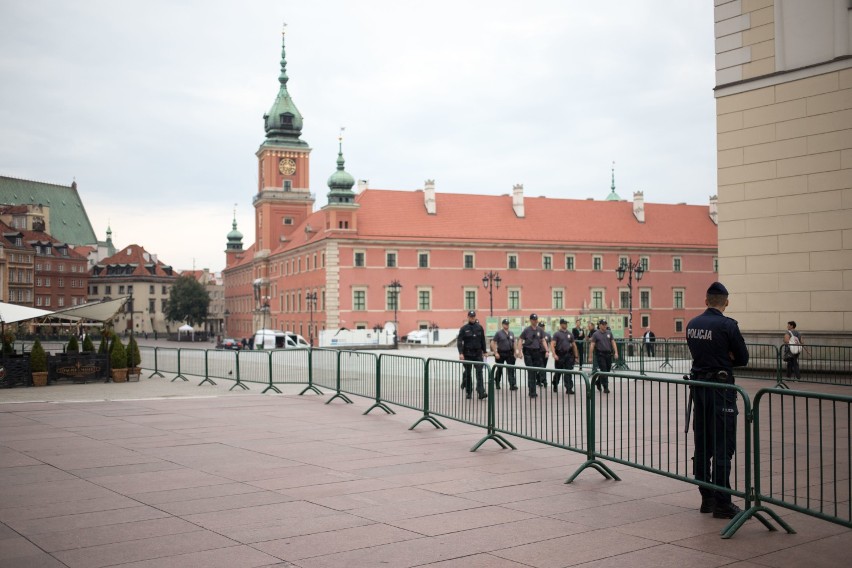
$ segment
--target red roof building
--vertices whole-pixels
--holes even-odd
[[[461,327],[468,309],[477,309],[490,334],[504,316],[518,326],[532,311],[550,320],[607,317],[616,335],[628,336],[631,305],[630,273],[619,281],[615,271],[622,262],[644,267],[643,279],[632,281],[633,336],[641,335],[641,327],[650,326],[658,337],[681,335],[686,322],[703,309],[706,287],[717,278],[717,233],[714,197],[708,206],[645,203],[643,192],[636,192],[631,203],[616,196],[614,178],[609,196],[605,201],[525,197],[522,184],[505,195],[439,194],[430,179],[421,190],[373,190],[363,181],[354,193],[355,180],[345,170],[341,145],[336,170],[329,179],[328,205],[315,212],[307,177],[310,149],[301,139],[302,118],[286,90],[286,62],[282,53],[281,89],[265,121],[267,138],[257,152],[259,163],[258,193],[254,196],[256,242],[245,250],[235,221],[228,236],[225,271],[226,336],[249,337],[259,328],[277,328],[316,338],[320,329],[373,328],[397,320],[399,333],[436,325],[442,327]],[[500,288],[484,288],[483,274],[498,273]]]

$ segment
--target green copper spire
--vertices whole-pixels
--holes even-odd
[[[235,206],[233,219],[232,226],[232,230],[228,233],[227,237],[227,241],[226,250],[242,250],[242,240],[243,236],[241,232],[238,231],[237,227],[237,223],[235,214],[236,210],[236,204]]]
[[[612,167],[612,173],[611,192],[606,198],[607,201],[621,201],[620,197],[615,191],[614,170],[614,166],[615,162],[613,160]]]
[[[287,90],[288,77],[286,71],[285,33],[282,29],[282,48],[279,81],[280,85],[278,94],[271,108],[264,116],[266,136],[271,141],[281,142],[286,145],[307,146],[300,138],[303,125],[303,119],[291,98]]]
[[[342,151],[342,134],[345,128],[341,128],[341,132],[339,138],[339,151],[337,161],[337,171],[332,174],[328,180],[328,186],[330,190],[328,197],[329,204],[349,203],[353,203],[355,195],[352,189],[355,183],[354,179],[344,168],[345,162]]]

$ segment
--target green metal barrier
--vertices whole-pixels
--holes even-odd
[[[158,360],[157,347],[140,346],[140,354],[141,360],[140,367],[146,369],[151,369],[152,371],[148,378],[156,376],[164,377],[158,370]]]
[[[784,349],[783,345],[779,345],[778,349],[779,357],[779,374],[778,387],[787,388],[787,383],[794,382],[804,382],[848,386],[852,386],[852,346],[822,345],[802,345],[803,348],[797,359],[799,370],[799,376],[795,376],[795,367],[783,359]]]
[[[476,368],[482,369],[484,380],[489,380],[489,369],[485,363],[477,362],[464,362],[457,360],[435,359],[428,359],[426,364],[428,376],[428,407],[431,414],[455,420],[464,423],[484,428],[488,428],[488,404],[486,399],[478,399],[476,392]],[[466,399],[465,391],[460,388],[465,363],[472,365],[472,374],[473,390],[471,399]]]
[[[310,366],[311,352],[310,348],[287,348],[289,349],[274,350],[270,352],[273,380],[273,384],[301,384],[310,382]]]
[[[383,402],[415,410],[423,410],[426,369],[426,360],[420,357],[404,356],[395,354],[381,353],[378,363],[379,368],[376,391],[376,403]]]
[[[207,360],[207,350],[192,348],[178,348],[178,362],[179,376],[174,379],[181,378],[187,381],[189,380],[185,375],[195,376],[199,376],[203,378],[199,386],[205,382],[209,382],[214,383],[208,379]]]
[[[156,347],[157,361],[156,374],[160,374],[160,376],[164,376],[163,373],[170,374],[174,372],[175,376],[172,380],[172,382],[178,378],[187,379],[180,376],[179,351],[177,348],[172,348]]]
[[[759,390],[754,399],[754,503],[737,522],[734,531],[749,518],[763,512],[770,513],[788,533],[795,532],[773,512],[762,504],[769,503],[847,527],[852,529],[852,477],[852,443],[849,438],[852,427],[852,396],[836,395],[789,390],[777,388]]]
[[[313,348],[311,355],[311,373],[313,385],[318,385],[329,389],[336,390],[339,384],[339,350],[319,348]]]
[[[373,353],[362,351],[341,351],[339,358],[340,380],[340,390],[348,394],[369,398],[376,399],[377,385],[379,379],[378,356]]]
[[[262,393],[272,390],[280,394],[281,391],[274,386],[273,381],[271,359],[272,351],[258,350],[239,350],[237,357],[237,367],[235,370],[238,374],[238,381],[242,388],[246,389],[247,387],[244,383],[266,384]]]
[[[221,379],[238,381],[237,364],[238,351],[234,350],[217,350],[205,350],[205,378],[200,384],[207,382],[216,385],[215,379]],[[244,388],[248,388],[243,385],[239,385]]]

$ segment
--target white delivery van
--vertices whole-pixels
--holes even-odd
[[[310,347],[308,343],[301,335],[290,332],[286,332],[278,330],[262,329],[256,332],[254,339],[254,348],[260,350],[284,349],[293,348],[305,348]]]

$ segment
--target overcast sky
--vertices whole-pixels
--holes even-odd
[[[713,6],[710,0],[583,1],[345,0],[206,0],[123,2],[103,0],[0,0],[0,175],[68,185],[74,178],[97,235],[102,240],[109,223],[117,247],[137,243],[177,268],[221,268],[235,204],[245,247],[254,242],[252,197],[257,191],[256,149],[264,141],[263,116],[277,95],[282,23],[287,22],[288,89],[304,118],[303,138],[311,147],[311,189],[320,208],[326,201],[328,176],[335,170],[338,130],[344,125],[346,170],[378,189],[421,189],[425,179],[435,179],[437,192],[508,194],[515,183],[524,183],[526,196],[604,199],[609,192],[611,164],[614,160],[617,191],[624,200],[643,189],[646,202],[705,204],[716,189]],[[488,223],[472,212],[472,223]]]

